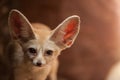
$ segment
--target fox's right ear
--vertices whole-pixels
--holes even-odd
[[[11,10],[10,15],[9,13],[8,24],[10,28],[11,37],[14,39],[18,39],[24,41],[25,41],[35,38],[35,36],[33,32],[32,27],[30,23],[27,19],[20,11],[16,10]]]

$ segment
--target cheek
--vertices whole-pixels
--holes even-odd
[[[47,63],[49,63],[56,59],[58,56],[59,55],[58,52],[54,52],[53,55],[49,56],[45,56],[45,59]]]
[[[34,59],[35,57],[36,56],[30,55],[28,55],[30,59]]]
[[[27,59],[28,57],[30,61],[34,61],[32,60],[36,57],[28,53],[26,53]]]
[[[45,59],[47,64],[51,62],[53,62],[51,61],[55,58],[52,56],[45,56]]]

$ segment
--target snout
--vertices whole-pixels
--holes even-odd
[[[34,60],[33,63],[34,65],[38,67],[43,67],[41,66],[45,65],[45,61],[38,60]]]
[[[42,63],[41,62],[38,62],[37,61],[36,66],[41,67],[42,65]]]
[[[33,60],[33,65],[39,67],[41,67],[43,64],[41,61],[35,62]]]

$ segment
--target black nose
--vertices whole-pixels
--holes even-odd
[[[40,66],[39,67],[43,64],[41,62],[37,62],[36,65],[36,66]]]

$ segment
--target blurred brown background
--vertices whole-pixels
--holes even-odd
[[[40,22],[45,24],[51,27],[51,29],[55,28],[59,23],[67,17],[75,14],[80,16],[81,18],[81,28],[80,33],[74,45],[70,48],[64,51],[63,52],[59,58],[60,60],[60,65],[58,75],[61,80],[105,80],[106,76],[107,76],[112,65],[119,61],[120,57],[120,6],[120,0],[0,0],[0,51],[0,55],[4,54],[5,48],[7,44],[10,39],[8,29],[7,23],[8,13],[10,10],[14,8],[20,10],[30,21],[31,22]]]

